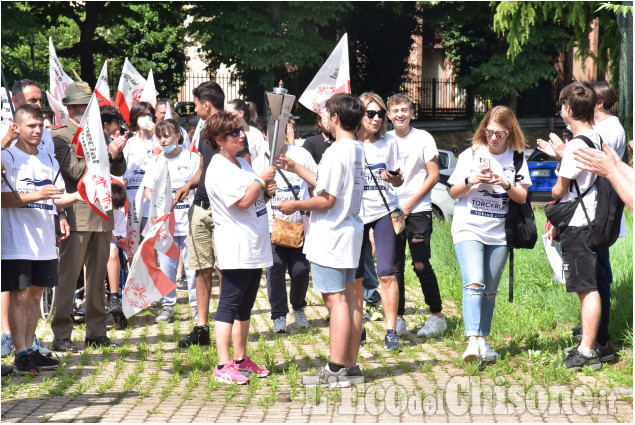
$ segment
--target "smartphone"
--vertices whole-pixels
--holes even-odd
[[[393,176],[397,176],[399,175],[399,171],[386,170],[389,174]]]
[[[490,168],[490,159],[488,158],[480,158],[480,160],[481,170],[485,170]]]

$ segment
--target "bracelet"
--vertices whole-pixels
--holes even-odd
[[[67,216],[67,212],[65,211],[57,211],[58,216]]]
[[[504,188],[505,191],[507,191],[511,189],[512,188],[512,184],[510,182],[508,188]]]
[[[465,180],[465,184],[468,189],[473,185],[469,182],[469,177],[466,177]]]
[[[257,176],[254,180],[254,181],[259,183],[264,191],[266,191],[266,186],[265,181],[258,177]]]

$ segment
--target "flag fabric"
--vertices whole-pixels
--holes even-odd
[[[299,100],[300,103],[309,109],[321,115],[326,113],[325,104],[332,95],[336,93],[351,93],[347,34],[344,35],[335,48],[302,95]]]
[[[128,318],[148,307],[152,302],[158,300],[176,289],[176,284],[171,280],[157,267],[154,252],[156,250],[165,254],[175,260],[178,256],[178,248],[173,240],[174,222],[174,213],[172,212],[159,218],[147,234],[138,251],[133,258],[129,274],[124,287],[122,305],[124,315]]]
[[[171,102],[168,102],[166,108],[166,112],[164,118],[165,119],[173,119],[172,111],[172,107]]]
[[[131,107],[140,100],[143,93],[146,81],[133,66],[126,57],[123,68],[121,77],[119,82],[114,105],[118,107],[125,120],[129,123]]]
[[[65,96],[65,88],[74,81],[65,73],[55,51],[51,36],[49,38],[49,69],[50,93],[60,102]]]
[[[99,101],[99,106],[112,105],[109,89],[108,80],[107,60],[106,60],[99,75],[94,91]]]
[[[157,103],[156,92],[152,69],[149,72],[143,92],[140,100],[149,103],[155,108]]]
[[[201,135],[202,131],[203,130],[205,125],[205,121],[202,119],[200,119],[197,124],[197,126],[193,135],[190,146],[190,151],[192,152],[200,155],[200,154],[197,148]]]
[[[173,203],[171,181],[167,160],[164,156],[156,159],[153,165],[153,170],[146,173],[146,176],[157,172],[156,183],[152,189],[149,206],[148,220],[145,229],[142,229],[141,235],[145,237],[149,230],[158,220],[158,219],[166,214],[171,210]],[[145,191],[147,183],[142,181],[140,188],[143,186]]]
[[[107,147],[104,135],[97,97],[93,94],[74,137],[73,142],[81,146],[86,162],[86,170],[76,187],[83,200],[100,216],[108,222],[107,212],[112,210],[111,185],[110,167],[107,152]]]
[[[69,118],[67,107],[63,105],[61,101],[57,100],[52,94],[47,91],[46,93],[47,97],[50,107],[54,114],[55,118],[55,125],[63,125],[67,123]]]

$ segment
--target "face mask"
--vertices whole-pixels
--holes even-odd
[[[172,152],[177,146],[177,144],[175,143],[165,147],[159,147],[161,148],[163,152],[168,154]]]
[[[145,129],[146,124],[150,122],[152,122],[151,121],[150,117],[146,116],[142,116],[137,119],[137,124],[140,129]]]

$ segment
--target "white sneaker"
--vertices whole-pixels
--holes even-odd
[[[282,316],[275,319],[274,320],[274,332],[277,333],[287,333],[286,316]]]
[[[483,360],[484,361],[489,362],[493,362],[497,360],[499,356],[499,354],[492,349],[484,338],[483,340],[479,340],[479,342],[480,354]]]
[[[470,340],[468,344],[467,348],[463,354],[463,361],[469,362],[480,361],[481,359],[479,343],[477,340]]]
[[[4,332],[1,336],[1,356],[2,358],[6,357],[12,353],[14,349],[13,342],[10,334],[5,334]]]
[[[305,314],[304,309],[299,309],[301,310],[294,310],[293,312],[295,319],[295,323],[298,328],[309,328],[309,325],[310,326]]]
[[[48,356],[52,353],[49,349],[45,347],[41,341],[35,336],[34,335],[33,348],[33,349],[38,350],[40,354],[44,356]]]
[[[447,329],[447,325],[445,320],[445,316],[438,318],[437,316],[431,315],[427,321],[421,329],[417,332],[417,336],[429,338],[440,336],[439,335]]]
[[[396,325],[396,331],[398,336],[402,336],[408,332],[407,330],[406,321],[402,317],[398,316],[397,318]]]

